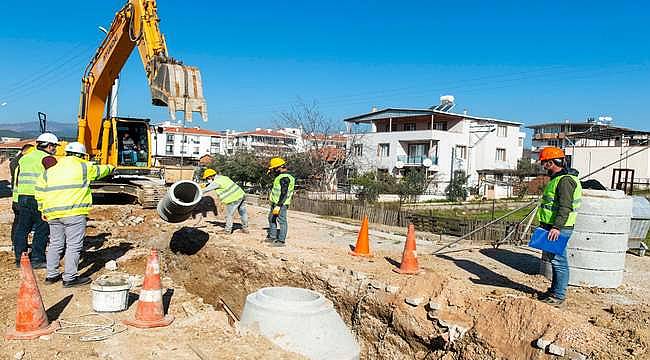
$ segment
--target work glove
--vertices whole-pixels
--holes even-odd
[[[275,206],[272,210],[272,214],[277,216],[278,214],[279,216],[280,210],[281,208],[279,206]]]

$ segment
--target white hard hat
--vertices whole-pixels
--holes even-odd
[[[84,145],[78,142],[74,142],[67,144],[65,147],[65,152],[75,153],[79,154],[83,154],[86,155],[86,149]]]
[[[36,141],[37,143],[41,143],[58,144],[59,140],[58,139],[54,134],[50,133],[42,133],[37,137]]]

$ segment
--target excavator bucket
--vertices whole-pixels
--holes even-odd
[[[151,84],[152,101],[153,105],[160,106],[168,106],[172,121],[176,119],[176,111],[184,111],[185,121],[192,121],[192,112],[199,112],[204,122],[208,120],[207,105],[203,93],[201,76],[198,68],[175,63],[161,62],[156,64],[155,74]]]

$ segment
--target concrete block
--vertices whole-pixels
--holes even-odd
[[[399,291],[399,287],[395,286],[387,285],[385,289],[386,291],[387,292],[391,294],[395,294]]]
[[[110,260],[105,264],[105,268],[110,271],[114,271],[117,270],[118,267],[116,261],[114,260]]]
[[[569,359],[574,360],[587,360],[587,356],[581,353],[571,349],[569,349],[566,351],[566,355]]]
[[[564,356],[566,351],[565,352],[565,348],[555,343],[551,343],[548,347],[548,352],[551,354],[558,356]]]
[[[428,304],[428,309],[431,310],[439,310],[441,309],[441,305],[439,303],[430,300]]]
[[[424,298],[422,297],[407,297],[406,299],[405,297],[405,302],[410,305],[416,307],[420,305],[424,300]]]
[[[620,252],[611,252],[593,251],[579,250],[569,247],[567,247],[566,252],[569,264],[572,267],[591,270],[606,271],[614,271],[623,270],[625,267],[625,250]],[[627,241],[625,241],[623,246],[627,247]]]
[[[544,350],[552,343],[552,341],[544,339],[545,338],[538,338],[535,344],[537,348]]]

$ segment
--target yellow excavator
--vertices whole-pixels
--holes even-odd
[[[144,67],[151,92],[152,104],[158,106],[167,106],[171,119],[175,121],[176,111],[184,111],[185,120],[191,121],[193,112],[199,112],[203,120],[207,122],[207,106],[203,94],[201,76],[198,68],[187,66],[169,56],[164,37],[160,30],[155,0],[128,0],[125,6],[117,12],[106,35],[86,69],[82,81],[78,120],[78,141],[85,145],[91,160],[101,164],[111,164],[117,168],[110,180],[93,184],[93,192],[103,194],[122,194],[132,196],[144,207],[154,207],[166,191],[163,181],[152,176],[152,129],[148,119],[113,117],[105,110],[112,86],[133,50],[137,46]]]

